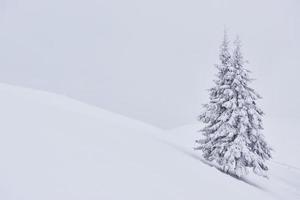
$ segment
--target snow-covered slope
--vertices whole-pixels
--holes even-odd
[[[297,134],[297,131],[300,127],[300,119],[270,119],[266,116],[265,131],[264,131],[267,140],[274,150],[273,153],[273,159],[268,163],[269,167],[269,179],[265,179],[251,174],[242,180],[248,183],[252,184],[264,190],[278,199],[300,199],[300,158],[298,154],[300,151],[300,145]],[[195,152],[192,148],[192,142],[201,137],[201,133],[198,131],[202,128],[200,123],[198,124],[194,124],[188,125],[171,130],[168,134],[169,140],[172,144],[176,146],[192,156],[199,156],[200,152]],[[292,136],[288,138],[286,135]]]
[[[0,199],[7,200],[74,200],[113,199],[148,200],[225,199],[273,199],[277,196],[254,184],[241,181],[221,173],[206,164],[181,143],[177,143],[176,137],[146,124],[87,105],[65,97],[34,90],[15,87],[1,84],[0,89],[0,135]]]

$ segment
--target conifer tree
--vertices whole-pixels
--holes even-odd
[[[267,144],[262,133],[263,127],[262,121],[263,111],[258,107],[256,102],[260,97],[249,85],[250,81],[249,72],[245,67],[246,63],[243,58],[241,51],[241,45],[238,38],[235,42],[235,47],[231,56],[228,45],[229,43],[225,32],[223,41],[220,50],[220,64],[217,66],[218,72],[214,87],[209,90],[210,98],[209,103],[204,105],[205,111],[200,115],[199,119],[207,125],[201,131],[203,134],[204,138],[196,141],[198,145],[197,149],[202,150],[204,159],[216,163],[221,170],[232,175],[239,177],[246,175],[252,167],[254,173],[259,175],[266,176],[266,172],[268,168],[265,161],[271,159],[271,149]]]

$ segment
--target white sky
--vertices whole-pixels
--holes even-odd
[[[0,81],[59,93],[165,128],[170,128],[194,122],[201,109],[201,104],[208,102],[205,90],[212,86],[215,70],[214,65],[217,61],[219,46],[225,25],[233,38],[238,33],[243,43],[244,56],[250,61],[249,69],[253,72],[252,76],[257,79],[252,86],[265,98],[260,102],[268,117],[300,117],[300,92],[299,88],[300,56],[300,2],[296,0],[252,0],[247,1],[235,0],[222,1],[178,0],[106,0],[0,0]]]

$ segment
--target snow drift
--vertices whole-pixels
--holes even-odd
[[[0,89],[0,115],[1,125],[0,156],[1,160],[0,169],[0,199],[11,200],[48,200],[65,200],[70,199],[74,200],[111,199],[149,200],[220,199],[263,199],[286,198],[269,191],[262,186],[255,183],[235,179],[218,171],[202,162],[200,158],[180,139],[182,135],[178,134],[171,135],[147,124],[105,111],[101,109],[84,104],[66,97],[35,90],[10,86],[1,84]],[[297,197],[297,191],[288,197]],[[188,134],[186,138],[193,140]],[[289,189],[295,188],[283,185]]]

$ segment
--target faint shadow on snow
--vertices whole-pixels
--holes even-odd
[[[290,170],[294,170],[298,172],[299,174],[300,172],[300,168],[298,167],[296,167],[292,165],[287,164],[277,161],[273,161],[275,160],[271,161],[277,165],[279,165],[285,167]]]
[[[263,191],[267,192],[269,191],[265,188],[261,186],[246,178],[242,178],[229,174],[225,173],[217,166],[207,161],[201,157],[180,146],[169,142],[164,140],[159,139],[160,141],[177,150],[192,158],[201,162],[211,167],[217,168],[216,169],[224,174],[228,175],[236,179],[254,187]]]

